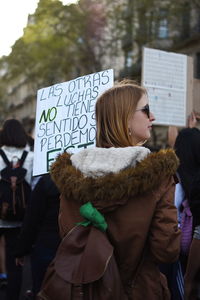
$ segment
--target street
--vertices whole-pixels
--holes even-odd
[[[30,268],[29,257],[26,257],[25,259],[25,263],[23,269],[23,280],[22,285],[20,298],[19,300],[31,300],[31,296],[29,292],[28,294],[27,291],[30,291],[31,287],[31,281]],[[4,287],[0,289],[0,300],[6,300],[6,287]],[[15,299],[17,300],[19,299]]]

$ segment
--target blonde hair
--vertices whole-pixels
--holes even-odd
[[[109,148],[112,147],[123,147],[132,146],[132,140],[129,134],[128,126],[128,122],[131,117],[135,111],[138,102],[145,93],[146,95],[146,90],[133,81],[129,80],[123,80],[102,94],[98,99],[96,103],[96,124],[97,128],[96,141],[96,146],[99,147]]]

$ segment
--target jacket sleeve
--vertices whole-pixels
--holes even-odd
[[[174,195],[175,183],[173,177],[171,177],[162,184],[160,198],[157,203],[154,215],[152,221],[150,232],[150,237],[149,241],[150,245],[150,250],[155,260],[160,263],[170,263],[175,261],[178,259],[180,250],[180,230],[178,227],[177,214],[177,210],[174,205]]]

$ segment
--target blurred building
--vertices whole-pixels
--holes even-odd
[[[34,126],[35,121],[36,105],[36,90],[34,86],[34,83],[30,82],[27,82],[26,78],[24,77],[19,78],[21,79],[18,78],[10,83],[7,88],[7,99],[6,108],[7,112],[8,112],[6,117],[9,118],[15,118],[20,120],[26,128],[27,132],[31,134]]]

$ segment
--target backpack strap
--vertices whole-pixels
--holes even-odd
[[[11,164],[7,157],[5,153],[1,148],[0,151],[0,155],[2,156],[3,160],[8,167],[12,166],[11,165]]]
[[[21,157],[20,162],[20,166],[23,166],[23,164],[28,154],[29,153],[25,150],[24,150]]]

